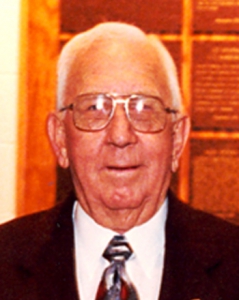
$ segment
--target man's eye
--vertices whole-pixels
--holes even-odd
[[[92,105],[88,106],[86,110],[88,111],[92,111],[99,110],[99,107],[98,109],[97,105],[93,104],[95,105]]]
[[[151,110],[153,109],[152,105],[145,104],[142,106],[142,110],[146,111]]]
[[[85,110],[90,111],[100,111],[105,108],[106,104],[104,100],[105,99],[100,98],[99,99],[92,101],[88,102],[87,109]]]
[[[153,109],[151,104],[150,103],[146,103],[142,101],[137,101],[139,102],[135,102],[131,103],[131,105],[129,107],[130,110],[134,110],[139,112],[144,111],[151,111]]]
[[[89,101],[91,102],[85,103],[86,104],[82,106],[84,111],[97,111],[101,110],[103,105],[102,104],[101,102]]]

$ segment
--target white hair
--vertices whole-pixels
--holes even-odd
[[[174,61],[166,48],[156,35],[151,34],[147,35],[141,30],[133,25],[117,22],[106,22],[98,25],[89,30],[77,35],[73,38],[64,46],[59,59],[57,73],[58,77],[57,94],[57,107],[61,108],[64,102],[66,88],[70,79],[68,78],[71,70],[79,55],[83,57],[87,55],[87,51],[94,46],[100,47],[103,42],[107,41],[108,42],[118,40],[127,41],[132,44],[141,40],[144,42],[148,40],[149,44],[156,50],[160,61],[163,65],[172,98],[172,105],[174,109],[182,110],[182,98],[178,80],[178,77]]]
[[[165,73],[167,77],[167,80],[169,88],[172,98],[172,103],[173,108],[182,111],[183,109],[182,96],[180,87],[178,79],[178,73],[174,60],[165,46],[159,39],[157,35],[153,34],[148,34],[147,37],[150,43],[156,50],[158,54],[159,58],[163,63],[163,67],[165,68]]]

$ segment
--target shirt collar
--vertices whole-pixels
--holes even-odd
[[[84,257],[84,261],[88,263],[84,267],[89,270],[89,275],[95,270],[99,267],[100,260],[105,249],[107,245],[114,235],[118,234],[117,233],[109,229],[102,226],[97,223],[83,210],[78,201],[75,201],[73,212],[74,227],[77,238],[78,245],[77,245],[79,257]]]
[[[151,270],[154,268],[160,256],[164,256],[165,242],[165,227],[167,215],[168,207],[168,200],[166,199],[156,214],[149,220],[141,225],[135,227],[125,233],[125,235],[131,246],[135,254],[136,259],[138,259],[139,263],[144,271],[148,274],[152,274]]]
[[[146,273],[150,273],[160,255],[163,255],[165,244],[165,225],[167,216],[168,204],[167,198],[158,211],[150,220],[143,224],[135,227],[125,233],[125,235],[134,252],[132,259],[136,258]],[[107,245],[114,235],[117,235],[118,233],[102,226],[95,222],[81,207],[78,201],[75,201],[73,212],[74,229],[77,235],[78,247],[79,255],[83,255],[84,259],[87,263],[85,267],[89,270],[89,274],[92,273],[92,270],[96,270],[99,266],[100,260],[103,260],[102,255]]]

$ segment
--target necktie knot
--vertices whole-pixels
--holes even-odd
[[[114,236],[107,246],[102,256],[110,262],[110,264],[105,270],[102,277],[96,296],[95,300],[138,300],[137,293],[133,285],[127,275],[125,268],[125,261],[132,255],[132,249],[123,235]]]
[[[120,235],[117,235],[112,238],[104,252],[103,255],[104,258],[111,262],[114,261],[124,261],[128,259],[132,254],[132,249],[126,240],[124,236]]]

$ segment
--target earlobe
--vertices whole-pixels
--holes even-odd
[[[48,135],[52,148],[57,159],[58,163],[62,168],[66,168],[69,166],[69,162],[66,145],[66,141],[65,130],[61,120],[59,118],[56,114],[57,113],[51,113],[48,115],[47,122],[47,129]]]
[[[173,143],[172,160],[172,164],[171,166],[172,172],[176,172],[178,168],[179,164],[179,160],[181,156],[189,136],[190,128],[190,121],[188,116],[183,116],[175,123],[173,131]]]

